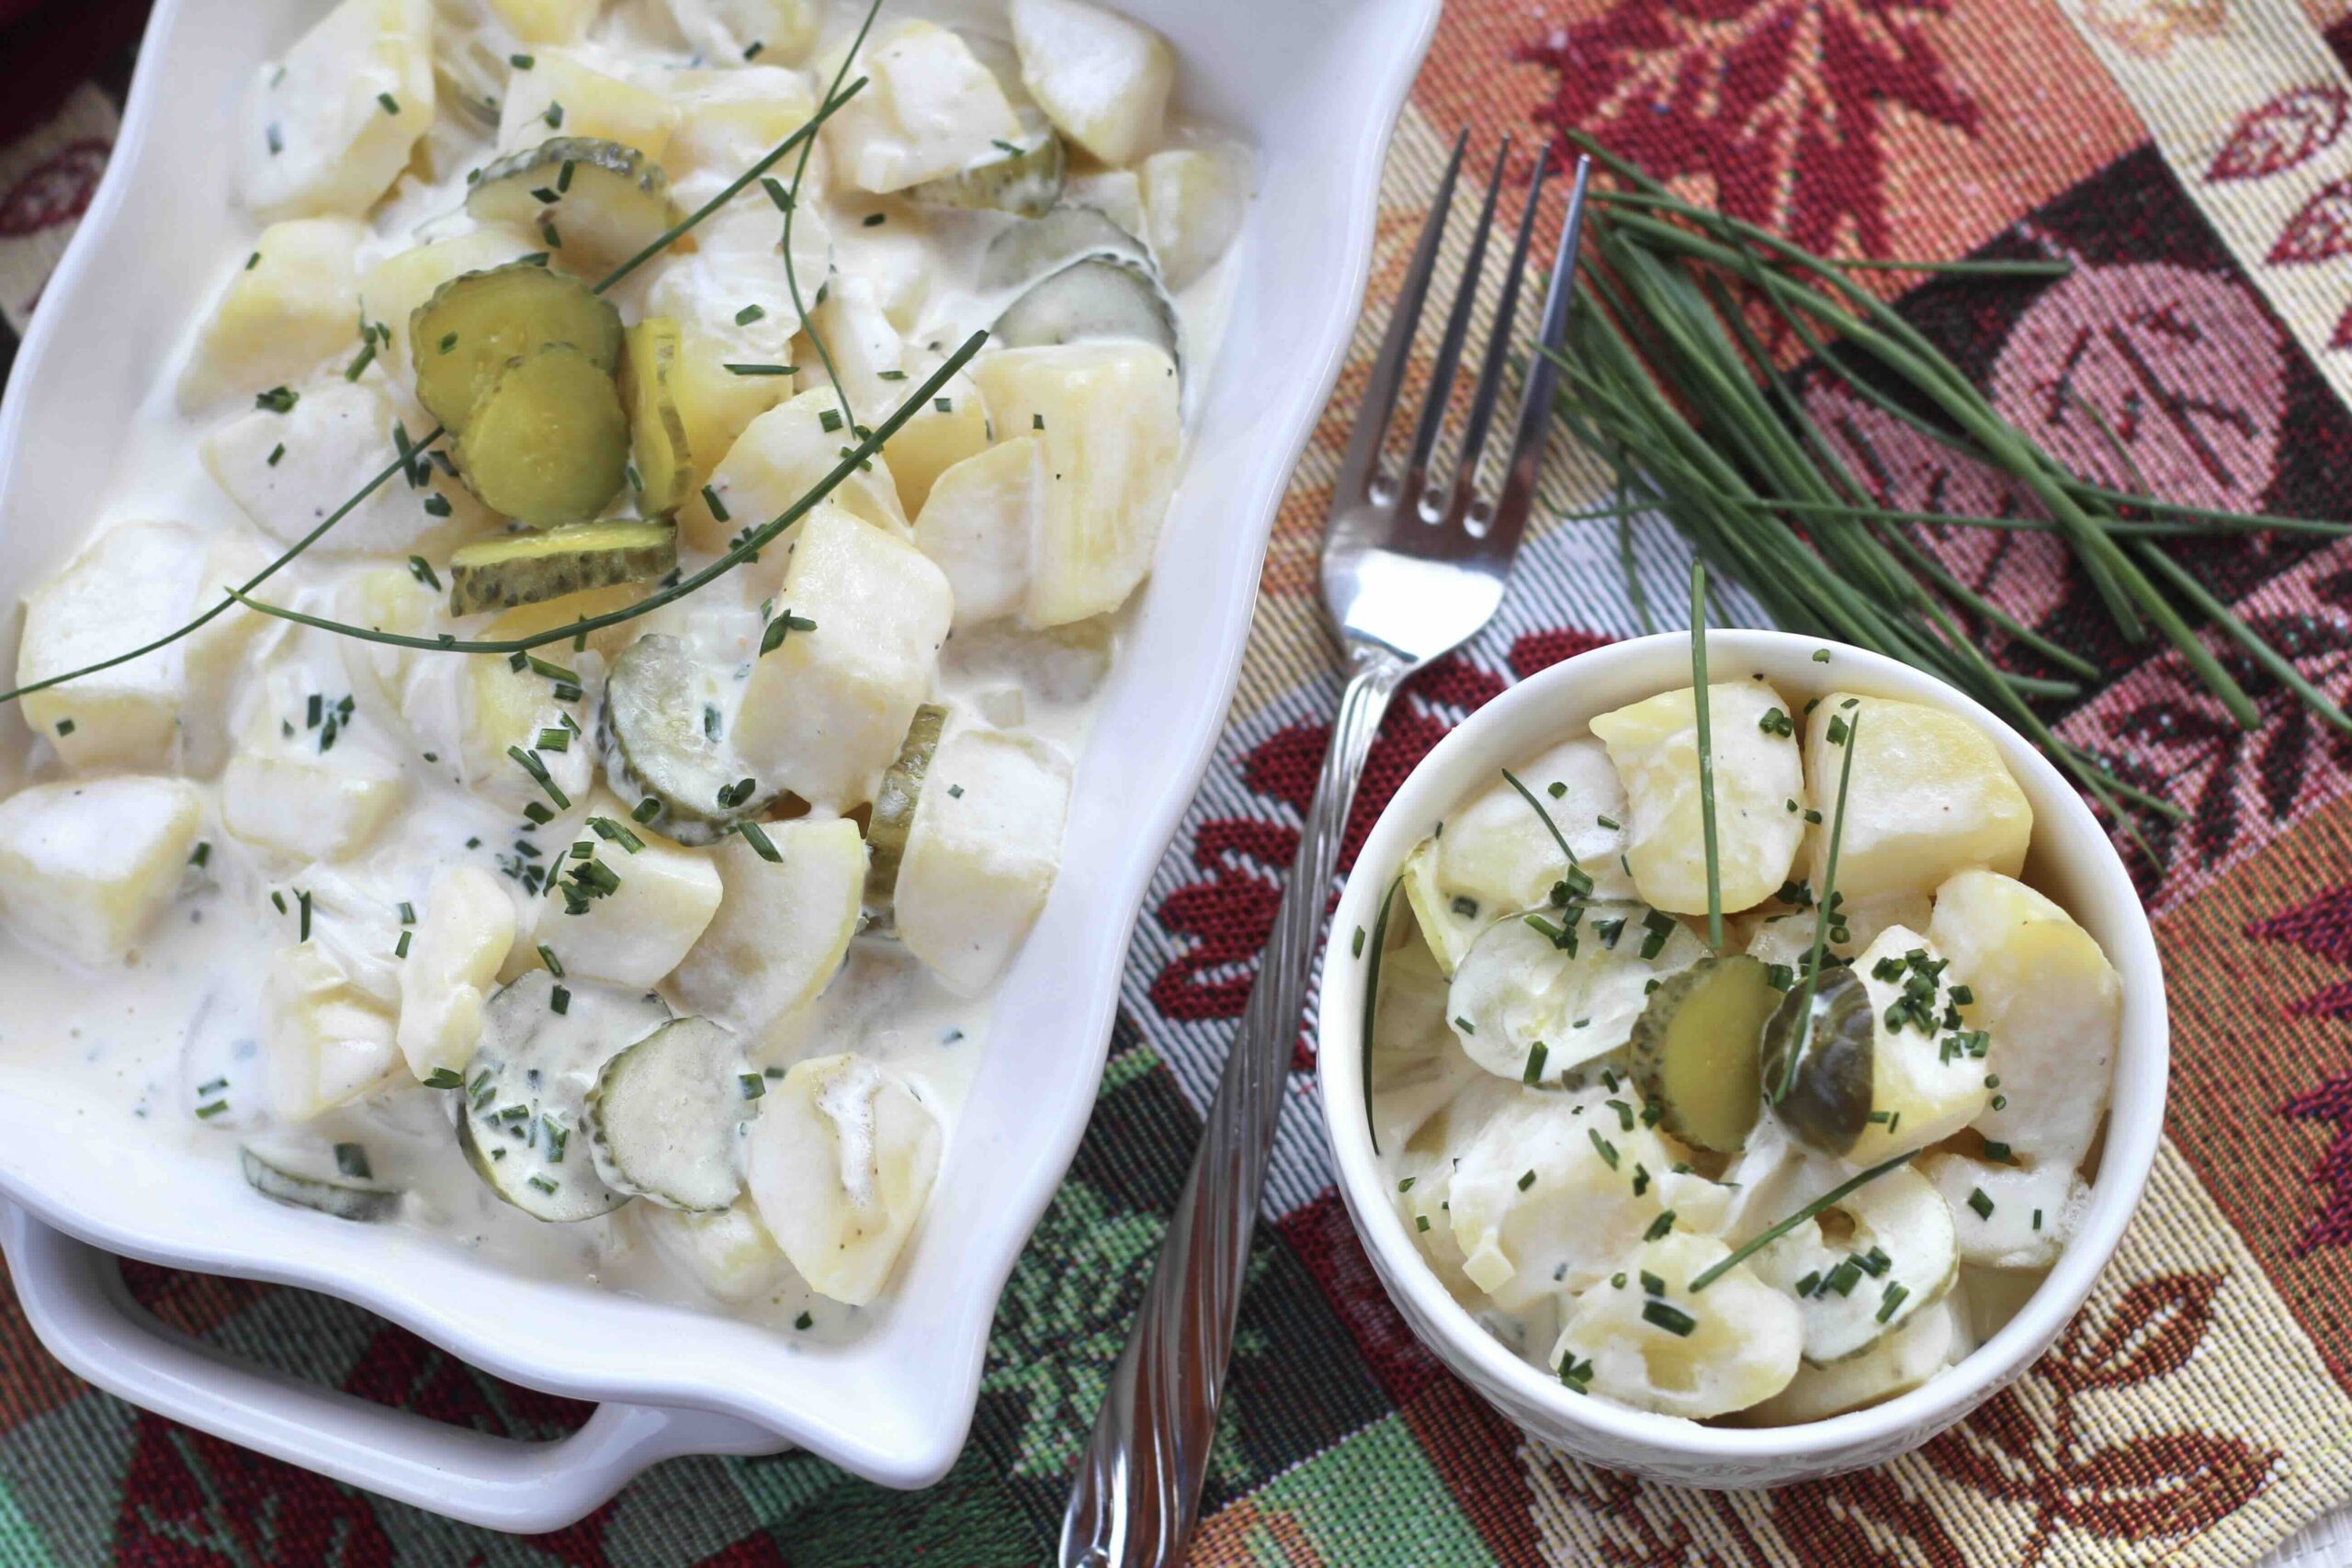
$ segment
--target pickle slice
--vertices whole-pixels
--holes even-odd
[[[732,749],[719,737],[727,705],[721,674],[696,660],[682,638],[652,633],[630,644],[615,660],[607,679],[598,739],[607,777],[616,793],[630,803],[651,802],[635,819],[679,843],[691,846],[714,843],[739,822],[761,816],[782,791],[735,798],[743,780]]]
[[[616,309],[579,281],[531,262],[514,262],[495,268],[464,274],[441,286],[410,315],[410,343],[418,400],[449,431],[462,433],[478,403],[511,361],[553,343],[570,344],[608,372],[617,364],[623,332]]]
[[[743,1123],[756,1112],[765,1081],[752,1066],[736,1035],[704,1017],[687,1017],[668,1021],[605,1063],[585,1102],[583,1122],[598,1177],[610,1188],[674,1209],[707,1212],[728,1208],[741,1190],[741,1161]]]
[[[1003,153],[951,175],[916,184],[900,194],[920,204],[970,209],[999,210],[1035,220],[1051,210],[1062,193],[1067,160],[1063,142],[1049,128],[1023,138],[1019,143],[997,143]]]
[[[555,138],[486,165],[466,197],[466,209],[479,221],[506,223],[541,236],[553,254],[569,265],[613,265],[639,253],[678,220],[664,171],[640,152],[615,141],[585,138]]]
[[[1711,956],[1661,981],[1634,1027],[1630,1039],[1633,1069],[1645,1096],[1659,1103],[1663,1129],[1688,1143],[1726,1154],[1741,1147],[1759,1111],[1759,1042],[1763,1028],[1781,1000],[1762,961],[1744,954]]]
[[[1801,1142],[1823,1153],[1841,1156],[1853,1147],[1867,1125],[1874,1094],[1876,1031],[1872,1004],[1860,974],[1842,965],[1821,973],[1812,998],[1810,1024],[1792,1078],[1788,1057],[1795,1046],[1804,993],[1800,984],[1779,1003],[1762,1035],[1761,1080],[1767,1093],[1788,1089],[1775,1103],[1781,1120]]]
[[[280,1156],[265,1156],[248,1146],[239,1150],[241,1171],[254,1190],[277,1201],[352,1222],[368,1223],[389,1219],[398,1211],[401,1194],[394,1189],[309,1174],[294,1168],[295,1162]]]
[[[512,362],[475,407],[456,445],[456,459],[470,490],[492,509],[534,526],[545,527],[593,518],[623,483],[628,448],[628,421],[611,374],[583,352],[569,344],[550,344]]]
[[[989,330],[994,345],[1011,348],[1056,345],[1098,340],[1139,340],[1158,346],[1181,366],[1177,321],[1173,307],[1152,276],[1116,260],[1095,257],[1077,261],[1032,286],[1003,310]]]
[[[677,565],[676,532],[668,523],[616,520],[564,525],[543,533],[522,533],[477,541],[458,548],[449,560],[451,614],[460,615],[540,603],[578,592],[660,577]]]
[[[558,982],[548,969],[532,969],[495,993],[483,1006],[481,1040],[467,1068],[457,1122],[459,1145],[475,1171],[498,1196],[544,1222],[571,1223],[606,1214],[630,1197],[602,1180],[581,1133],[588,1097],[607,1061],[668,1022],[671,1010],[657,994],[577,978]]]
[[[1026,287],[1080,260],[1097,259],[1148,272],[1154,266],[1145,243],[1097,209],[1081,207],[1057,207],[1037,218],[1012,225],[991,241],[981,261],[979,285],[985,290],[1008,290]]]
[[[887,930],[893,925],[895,886],[925,776],[939,743],[947,714],[944,706],[925,703],[917,708],[898,757],[886,770],[876,795],[865,836],[870,854],[863,900],[871,930]]]
[[[641,512],[648,517],[668,514],[684,501],[693,490],[693,468],[684,423],[673,389],[681,351],[681,331],[676,321],[654,315],[626,330],[619,378],[620,392],[631,422],[631,444]]]

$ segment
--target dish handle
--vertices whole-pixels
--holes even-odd
[[[41,1223],[13,1204],[0,1203],[0,1235],[19,1303],[42,1343],[67,1369],[99,1387],[171,1419],[339,1481],[467,1523],[515,1533],[542,1532],[569,1525],[604,1503],[640,1472],[664,1460],[686,1455],[772,1453],[789,1445],[764,1428],[717,1413],[607,1403],[571,1436],[554,1441],[526,1441],[484,1434],[368,1401],[242,1359],[166,1325],[131,1298],[115,1257]]]

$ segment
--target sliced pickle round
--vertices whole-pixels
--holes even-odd
[[[630,644],[615,660],[607,678],[598,739],[607,777],[616,795],[637,806],[635,820],[683,845],[713,844],[740,822],[760,817],[781,795],[780,790],[745,792],[735,752],[721,738],[726,705],[721,674],[695,660],[684,640],[664,634],[650,634]]]
[[[1019,141],[996,143],[1000,154],[954,174],[919,183],[901,193],[909,199],[921,204],[970,209],[999,210],[1034,220],[1050,211],[1060,197],[1065,181],[1067,160],[1064,145],[1055,131],[1046,129],[1023,137]]]
[[[499,536],[459,547],[450,558],[450,613],[462,615],[540,603],[579,592],[661,577],[677,565],[676,531],[668,523],[616,520],[569,525],[544,531]]]
[[[1780,1118],[1801,1142],[1822,1153],[1841,1156],[1853,1147],[1867,1125],[1873,1098],[1876,1021],[1863,980],[1851,967],[1827,968],[1819,977],[1811,1000],[1811,1022],[1792,1072],[1789,1057],[1796,1050],[1804,993],[1801,984],[1782,998],[1764,1027],[1760,1062],[1762,1095],[1772,1100]]]
[[[684,422],[674,392],[682,342],[679,324],[671,318],[655,315],[626,330],[619,376],[620,392],[630,419],[632,458],[636,473],[640,511],[648,517],[668,514],[681,505],[693,490],[693,468]]]
[[[1745,954],[1713,955],[1661,981],[1634,1024],[1630,1037],[1632,1066],[1645,1096],[1658,1102],[1664,1130],[1690,1144],[1726,1154],[1741,1148],[1759,1112],[1759,1036],[1781,1000],[1763,963]]]
[[[455,457],[468,486],[488,507],[533,526],[547,527],[593,518],[622,485],[628,451],[628,423],[610,372],[572,344],[550,344],[510,363],[478,403],[458,439]]]
[[[615,368],[620,354],[623,329],[616,310],[580,281],[536,263],[520,261],[458,276],[442,285],[410,315],[409,337],[418,400],[449,432],[463,433],[477,404],[511,362],[550,344],[571,344],[605,371]]]
[[[483,168],[466,197],[466,209],[479,222],[508,224],[540,236],[553,254],[568,263],[604,267],[629,258],[653,243],[678,220],[664,171],[639,151],[614,141],[589,138],[556,138],[499,159]]]
[[[1182,365],[1175,310],[1152,276],[1130,265],[1099,257],[1077,261],[1032,286],[1004,310],[989,329],[994,345],[1011,348],[1054,345],[1100,340],[1137,340],[1155,344]]]
[[[402,1195],[396,1190],[367,1182],[312,1174],[295,1168],[301,1163],[279,1155],[266,1156],[248,1146],[239,1150],[241,1171],[250,1186],[265,1196],[288,1205],[309,1209],[343,1220],[364,1223],[389,1220],[397,1211]]]
[[[887,932],[895,924],[894,901],[896,882],[927,771],[937,749],[947,715],[945,707],[926,703],[918,707],[896,760],[886,770],[875,798],[865,836],[870,854],[863,900],[870,930]]]
[[[457,1127],[460,1146],[479,1176],[500,1198],[541,1220],[565,1224],[593,1218],[622,1206],[631,1195],[603,1181],[581,1133],[588,1096],[607,1061],[670,1021],[670,1009],[656,993],[582,979],[559,980],[547,969],[532,969],[495,993],[483,1006],[481,1039],[467,1068]]]
[[[1013,224],[991,241],[981,261],[978,282],[983,290],[1012,290],[1031,285],[1080,260],[1100,259],[1146,272],[1154,268],[1148,249],[1143,242],[1092,208],[1069,206],[1055,208],[1039,217]]]
[[[583,1123],[598,1176],[608,1187],[673,1209],[707,1212],[727,1208],[741,1191],[742,1131],[766,1085],[732,1032],[710,1020],[691,1016],[666,1022],[605,1062],[584,1102]]]

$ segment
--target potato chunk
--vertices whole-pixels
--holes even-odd
[[[1986,1139],[2006,1143],[2033,1163],[2072,1169],[2086,1156],[2108,1105],[2114,1058],[2120,1043],[2121,999],[2120,980],[2095,940],[2048,897],[2011,877],[1989,871],[1966,871],[1939,886],[1928,935],[1951,962],[1951,979],[1967,986],[1971,999],[1960,1008],[1964,1024],[1990,1035],[1984,1067],[2000,1076],[2000,1106],[1989,1105],[1974,1123]]]
[[[28,595],[17,669],[17,681],[28,683],[66,673],[165,636],[187,621],[202,572],[203,543],[193,530],[176,523],[119,523],[99,534],[61,574]],[[22,698],[23,716],[73,769],[162,766],[171,758],[188,684],[184,648],[174,646]]]
[[[249,399],[274,387],[299,382],[331,360],[347,360],[359,351],[360,304],[356,274],[356,252],[365,231],[361,224],[345,217],[295,219],[268,225],[257,238],[249,261],[235,273],[201,329],[179,383],[177,399],[183,411],[197,411],[226,398]]]
[[[406,779],[391,765],[351,746],[321,752],[315,732],[296,725],[292,738],[285,736],[272,714],[258,713],[222,775],[221,811],[224,826],[234,836],[293,863],[346,860],[370,845],[406,795]]]
[[[195,786],[177,779],[119,776],[32,786],[0,803],[0,918],[19,939],[91,965],[118,961],[137,942],[178,887],[201,821],[201,799]]]
[[[1958,1361],[1973,1348],[1965,1304],[1950,1292],[1928,1308],[1914,1314],[1856,1357],[1824,1366],[1802,1364],[1788,1385],[1777,1394],[1740,1413],[1734,1420],[1737,1425],[1786,1426],[1813,1421],[1879,1403],[1923,1384],[1945,1367]]]
[[[664,1260],[719,1302],[740,1305],[780,1286],[789,1275],[789,1263],[748,1200],[740,1200],[729,1208],[709,1212],[684,1211],[651,1202],[632,1203],[620,1212],[620,1224],[644,1238]]]
[[[1690,1279],[1725,1258],[1729,1250],[1721,1240],[1679,1229],[1634,1249],[1609,1281],[1586,1288],[1566,1309],[1566,1322],[1547,1362],[1566,1382],[1634,1407],[1693,1419],[1712,1418],[1753,1404],[1781,1392],[1798,1372],[1801,1337],[1797,1311],[1789,1298],[1757,1279],[1747,1263],[1736,1264],[1697,1294],[1688,1289]]]
[[[1058,626],[1117,609],[1148,572],[1174,481],[1182,434],[1175,366],[1159,349],[1144,344],[1106,342],[1008,350],[978,359],[973,370],[997,432],[1010,437],[1035,431],[1045,443],[1046,501],[1034,540],[1022,621],[1032,627]]]
[[[806,391],[751,421],[708,479],[708,495],[697,493],[677,514],[687,541],[697,548],[720,552],[744,527],[760,525],[783,513],[841,463],[842,448],[854,443],[838,400],[828,389]],[[908,526],[888,464],[877,455],[870,469],[853,472],[827,499],[883,530],[904,535]]]
[[[395,458],[394,423],[398,422],[415,438],[431,427],[431,417],[392,395],[388,384],[370,376],[354,384],[335,376],[301,389],[288,412],[256,407],[206,434],[199,451],[207,470],[263,533],[285,545],[296,544]],[[395,472],[310,547],[312,554],[439,555],[455,543],[489,527],[492,516],[463,484],[427,460],[414,487]]]
[[[1634,883],[1623,865],[1628,814],[1623,788],[1600,742],[1585,737],[1566,742],[1512,772],[1541,802],[1542,816],[1507,781],[1498,780],[1487,792],[1446,818],[1444,830],[1414,852],[1405,886],[1421,930],[1449,976],[1486,926],[1504,915],[1547,906],[1553,886],[1569,875],[1570,867],[1544,817],[1568,843],[1597,899],[1630,900]]]
[[[706,174],[729,181],[812,118],[818,102],[808,78],[799,72],[763,63],[731,68],[680,70],[670,74],[667,85],[679,116],[664,164],[674,184]],[[780,54],[775,41],[768,39],[760,55],[762,62]],[[739,59],[741,45],[730,52]]]
[[[1638,1123],[1628,1131],[1606,1100],[1622,1096],[1599,1086],[1570,1093],[1520,1089],[1454,1147],[1448,1214],[1467,1278],[1507,1311],[1521,1311],[1555,1290],[1580,1291],[1606,1280],[1666,1209],[1674,1209],[1682,1228],[1709,1230],[1724,1213],[1728,1192],[1700,1178],[1674,1172],[1677,1158],[1655,1132]],[[1636,1182],[1644,1169],[1653,1179]]]
[[[1085,0],[1012,0],[1009,13],[1024,85],[1056,127],[1106,164],[1131,164],[1159,141],[1174,72],[1173,55],[1164,39],[1150,28]]]
[[[926,1203],[939,1164],[943,1135],[937,1115],[899,1073],[858,1055],[845,1054],[800,1061],[768,1093],[749,1134],[748,1185],[758,1215],[809,1286],[833,1300],[858,1306],[872,1301],[886,1286]]]
[[[1694,692],[1686,686],[1593,718],[1590,731],[1606,744],[1629,801],[1627,861],[1642,899],[1670,913],[1702,914],[1708,909]],[[1761,727],[1768,715],[1786,706],[1770,688],[1757,681],[1712,682],[1709,689],[1721,902],[1724,912],[1745,909],[1770,897],[1787,881],[1805,827],[1799,812],[1790,808],[1804,791],[1794,739]]]
[[[1922,1157],[1917,1169],[1933,1185],[1946,1205],[1957,1235],[1960,1260],[1973,1267],[2009,1269],[2047,1268],[2053,1264],[2075,1229],[2090,1191],[2074,1167],[2046,1162],[2031,1169],[1956,1155],[1938,1154]]]
[[[1069,791],[1070,764],[1056,749],[1031,737],[976,727],[951,732],[933,758],[914,815],[896,886],[895,904],[899,933],[908,948],[952,989],[967,996],[980,994],[1001,974],[1042,909],[1057,873]]]
[[[565,902],[561,911],[541,918],[537,934],[553,948],[565,974],[629,987],[650,987],[669,976],[701,938],[721,905],[724,886],[710,851],[684,848],[646,829],[635,828],[640,847],[631,853],[618,843],[584,831],[576,841],[592,847],[587,860],[567,858],[559,871],[561,890],[571,888],[584,864],[602,864],[617,882],[609,893]],[[599,795],[590,806],[590,814],[627,825],[628,811],[609,795]]]
[[[838,810],[869,799],[883,770],[895,757],[915,709],[927,694],[952,617],[952,594],[945,576],[910,543],[836,506],[825,502],[802,521],[777,597],[779,611],[814,621],[814,629],[793,632],[752,667],[736,723],[735,744],[763,788],[786,788],[813,803]]]
[[[1249,200],[1247,158],[1236,149],[1184,147],[1154,153],[1142,163],[1141,176],[1148,238],[1169,289],[1182,289],[1221,258],[1239,231]]]
[[[476,865],[447,866],[435,874],[407,955],[399,971],[401,999],[395,1038],[413,1077],[423,1082],[437,1068],[460,1071],[471,1057],[481,1033],[482,1004],[507,957],[516,933],[516,911],[502,880]]]
[[[903,507],[910,517],[919,515],[938,479],[949,468],[987,450],[990,437],[989,419],[978,388],[967,374],[960,371],[949,378],[933,399],[922,405],[889,440],[883,451],[890,461]],[[937,361],[910,355],[905,367],[906,381],[892,383],[892,406],[936,371]]]
[[[1010,615],[1023,605],[1028,587],[1030,545],[1044,506],[1043,442],[1035,435],[1022,435],[989,447],[946,469],[933,485],[915,525],[914,543],[945,572],[954,592],[955,625],[961,628]]]
[[[537,145],[559,131],[561,135],[611,141],[635,149],[658,164],[664,162],[681,112],[657,93],[594,69],[568,52],[554,49],[536,53],[532,70],[513,73],[500,117],[498,149],[509,152]],[[560,200],[552,207],[560,222]]]
[[[729,835],[713,849],[725,889],[718,910],[675,973],[676,991],[686,1005],[754,1041],[777,1019],[817,998],[840,969],[858,924],[868,852],[855,821],[843,818],[805,818],[765,825],[764,831],[782,858],[769,863],[740,836]]]
[[[990,157],[997,143],[1018,138],[1021,129],[1000,83],[957,34],[928,22],[911,19],[880,30],[863,51],[860,66],[872,85],[829,118],[821,135],[843,180],[871,193],[888,193],[961,170]]]
[[[602,0],[487,0],[490,11],[521,41],[530,44],[560,44],[576,42],[584,35],[601,9]]]
[[[1883,930],[1852,964],[1869,995],[1873,1031],[1870,1121],[1844,1156],[1854,1166],[1867,1166],[1939,1141],[1967,1126],[1984,1111],[1988,1098],[1986,1061],[1971,1054],[1963,1035],[1946,1027],[1954,979],[1934,942],[1905,926],[1892,925]]]
[[[265,221],[329,214],[361,216],[403,171],[413,145],[432,126],[436,98],[432,56],[433,18],[431,0],[344,0],[306,32],[280,62],[261,64],[243,99],[239,133],[245,206]]]
[[[1983,866],[2014,877],[2021,869],[2032,826],[2032,810],[1989,737],[1966,718],[1918,704],[1833,692],[1820,700],[1806,724],[1805,756],[1811,806],[1821,813],[1826,830],[1814,835],[1808,876],[1817,888],[1826,871],[1828,824],[1834,816],[1844,753],[1828,739],[1831,726],[1860,719],[1860,749],[1852,761],[1836,887],[1850,902],[1891,894],[1928,892],[1956,871]]]
[[[314,942],[278,950],[270,962],[263,987],[264,1040],[272,1113],[283,1120],[305,1122],[382,1086],[399,1068],[402,1059],[395,1043],[396,1019],[389,1007],[352,983],[332,958]]]

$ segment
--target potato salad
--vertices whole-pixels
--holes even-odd
[[[524,1271],[737,1310],[788,1332],[851,1332],[904,1264],[986,1036],[991,997],[1056,885],[1076,758],[1178,481],[1188,397],[1211,359],[1252,175],[1246,150],[1170,110],[1174,54],[1156,32],[1091,0],[876,6],[786,0],[340,0],[256,70],[227,137],[250,230],[160,377],[85,540],[25,601],[16,672],[29,739],[0,810],[0,964],[22,998],[4,1044],[54,1059],[58,1113],[233,1162],[264,1201],[434,1232]]]
[[[2099,945],[2058,903],[2025,882],[2034,814],[1992,739],[1969,719],[1938,707],[1840,689],[1826,649],[1819,695],[1794,702],[1757,675],[1718,676],[1594,716],[1589,729],[1509,770],[1443,818],[1401,867],[1376,946],[1368,1056],[1372,1130],[1398,1212],[1430,1268],[1490,1332],[1576,1393],[1670,1416],[1760,1426],[1809,1422],[1892,1398],[1953,1365],[2017,1309],[2065,1246],[2088,1196],[2119,1039],[2121,987]]]

